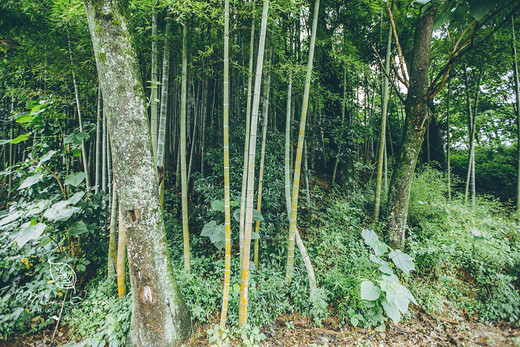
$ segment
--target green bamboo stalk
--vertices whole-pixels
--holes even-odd
[[[389,24],[387,43],[387,49],[385,61],[385,69],[383,85],[381,125],[380,132],[380,142],[378,156],[377,176],[376,181],[375,204],[373,220],[378,223],[381,201],[382,179],[384,157],[386,145],[386,129],[389,92],[389,82],[387,74],[390,70],[391,47],[392,37],[392,28]]]
[[[188,272],[190,269],[190,257],[189,240],[188,217],[187,185],[186,148],[186,116],[187,110],[186,106],[187,100],[187,30],[187,23],[183,23],[183,39],[182,62],[181,96],[181,111],[180,134],[180,147],[181,155],[180,153],[181,165],[181,183],[182,205],[182,215],[183,237],[184,261],[184,267]]]
[[[518,67],[516,42],[514,22],[514,16],[512,16],[512,29],[513,51],[514,72],[515,88],[516,103],[517,131],[517,159],[518,163],[517,168],[517,181],[516,204],[516,210],[520,212],[520,88]]]
[[[342,109],[342,114],[341,121],[342,127],[344,122],[346,111],[346,64],[344,65],[343,78],[343,88]],[[331,184],[335,185],[336,178],[338,166],[339,166],[339,162],[342,151],[342,143],[340,143],[338,147],[335,164],[334,166]]]
[[[262,74],[264,53],[268,11],[269,5],[269,0],[264,0],[261,25],[257,62],[253,103],[251,115],[251,124],[249,144],[248,176],[244,236],[243,255],[241,265],[240,299],[239,306],[239,326],[244,326],[247,322],[248,288],[251,237],[253,210],[254,188],[254,178],[257,130],[259,103],[260,105],[260,93]]]
[[[285,180],[285,193],[288,219],[290,215],[291,197],[290,177],[291,167],[290,163],[291,159],[291,145],[290,141],[291,125],[292,113],[291,115],[292,97],[292,68],[289,72],[289,78],[287,103],[286,112],[286,118],[285,141],[285,155],[284,160],[285,164],[284,168]]]
[[[152,12],[152,37],[151,70],[151,90],[150,103],[151,107],[150,114],[150,124],[151,132],[153,157],[157,161],[157,139],[158,135],[157,131],[158,109],[158,98],[157,91],[159,82],[158,81],[158,63],[157,56],[158,58],[157,39],[158,35],[157,30],[157,17],[156,4],[154,2]]]
[[[266,142],[268,121],[269,103],[269,98],[271,78],[271,72],[270,70],[272,62],[272,54],[273,50],[271,46],[270,56],[270,60],[268,70],[268,74],[266,86],[264,93],[264,99],[262,115],[263,115],[262,143],[261,148],[261,156],[259,170],[258,192],[257,195],[257,209],[260,213],[261,209],[262,199],[263,177],[265,158]],[[257,237],[254,243],[254,263],[256,267],[258,267],[259,247],[259,241]],[[259,235],[260,221],[257,221],[255,225],[255,232]]]
[[[97,112],[96,133],[96,145],[95,168],[95,195],[99,192],[100,187],[101,175],[101,139],[102,133],[101,110],[101,88],[99,85],[98,90]]]
[[[81,109],[79,99],[79,92],[77,86],[76,78],[74,70],[74,66],[72,56],[72,51],[70,42],[70,38],[67,33],[68,40],[69,52],[69,56],[71,65],[73,82],[75,97],[79,126],[80,132],[83,132],[83,124],[82,120]],[[87,162],[85,143],[84,139],[82,137],[81,142],[82,157],[84,172],[86,175],[86,188],[88,192],[90,189],[90,179],[88,167],[88,160]]]
[[[451,71],[448,78],[448,79],[446,104],[447,103],[446,113],[447,119],[447,131],[446,129],[447,137],[447,175],[448,193],[448,197],[451,201],[452,194],[451,193],[451,145],[450,122],[450,102],[451,80]]]
[[[225,329],[227,314],[229,294],[231,259],[231,219],[230,196],[230,179],[229,156],[229,0],[225,0],[224,44],[224,63],[223,96],[223,132],[224,142],[223,146],[224,154],[224,192],[225,214],[225,269],[224,284],[220,325],[221,330]]]
[[[244,143],[244,154],[243,177],[241,195],[239,230],[239,240],[240,262],[242,264],[243,252],[245,217],[246,194],[248,171],[249,147],[250,126],[252,93],[252,82],[254,54],[254,46],[255,24],[254,19],[255,1],[253,0],[253,18],[251,30],[250,49],[248,76],[247,101],[246,102],[246,125]]]
[[[297,209],[300,177],[303,152],[306,120],[309,100],[314,54],[320,0],[315,1],[311,38],[304,93],[302,106],[298,142],[295,164],[291,205],[290,224],[289,230],[288,253],[286,277],[286,282],[290,283],[292,279],[294,264],[295,235],[297,230]]]
[[[166,21],[164,48],[163,65],[162,80],[160,112],[159,119],[159,128],[157,138],[157,159],[156,157],[157,166],[163,168],[164,166],[164,152],[166,132],[166,126],[168,105],[169,75],[170,52],[169,37],[171,29],[171,17],[167,16]]]

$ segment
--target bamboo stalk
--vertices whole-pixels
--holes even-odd
[[[112,191],[112,199],[111,212],[109,234],[109,241],[108,264],[108,278],[114,276],[116,270],[115,267],[117,263],[116,240],[116,227],[118,216],[117,212],[118,210],[118,199],[115,187],[115,182]]]
[[[256,71],[253,105],[251,115],[251,124],[249,144],[249,151],[247,189],[246,212],[245,221],[244,236],[243,255],[241,263],[240,302],[239,300],[239,326],[244,326],[247,322],[248,289],[250,252],[253,209],[254,187],[254,177],[256,146],[258,115],[260,100],[260,91],[262,75],[265,41],[269,3],[269,0],[264,0],[259,44]]]
[[[117,268],[116,266],[117,274],[118,296],[121,298],[125,296],[127,292],[126,283],[126,228],[124,224],[123,217],[121,210],[121,206],[119,206],[119,225],[117,259]],[[116,193],[113,194],[117,195]]]
[[[181,91],[181,109],[180,138],[181,146],[180,150],[181,172],[181,183],[182,205],[182,215],[183,237],[184,261],[184,266],[185,270],[190,271],[190,259],[189,238],[188,219],[187,182],[186,153],[186,116],[187,110],[186,106],[187,100],[187,23],[183,23],[183,39],[182,68]]]
[[[389,92],[389,81],[388,76],[384,75],[383,87],[381,124],[380,135],[380,142],[378,155],[377,176],[376,181],[375,204],[373,220],[376,224],[378,222],[381,202],[382,179],[383,171],[383,164],[386,147],[386,129]],[[392,34],[392,27],[389,26],[387,42],[387,49],[385,61],[385,70],[389,72],[390,65]]]
[[[315,3],[311,38],[304,93],[302,106],[298,142],[295,164],[291,205],[290,224],[288,242],[288,254],[287,261],[286,282],[290,283],[293,275],[294,261],[295,236],[297,229],[297,211],[299,187],[302,161],[306,122],[308,107],[314,55],[318,17],[320,0],[316,0]]]
[[[272,62],[272,52],[273,50],[271,46],[269,69],[268,74],[266,88],[264,92],[263,117],[262,141],[261,150],[261,156],[259,170],[259,177],[257,199],[257,209],[260,213],[261,210],[262,198],[263,181],[263,177],[265,158],[266,142],[268,121],[269,103],[269,98],[271,78],[271,72],[270,70]],[[259,239],[257,238],[254,243],[254,263],[256,267],[258,266],[259,248]],[[260,221],[257,221],[255,225],[255,232],[259,235]]]
[[[240,261],[242,263],[243,253],[244,232],[245,222],[245,216],[246,194],[248,170],[249,148],[250,124],[250,119],[252,95],[252,82],[253,68],[254,54],[253,56],[254,49],[254,45],[255,23],[253,18],[251,30],[250,53],[248,75],[247,102],[246,100],[246,125],[244,143],[244,162],[243,169],[240,212],[239,225],[239,239]],[[255,3],[253,0],[253,13],[254,15]]]
[[[224,192],[225,214],[225,261],[224,284],[220,325],[221,330],[225,329],[229,296],[230,275],[231,261],[231,220],[230,197],[230,179],[229,156],[229,0],[225,0],[225,12],[224,35],[224,61],[223,96],[223,131],[224,171]]]

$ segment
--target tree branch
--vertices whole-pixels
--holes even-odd
[[[397,87],[390,77],[389,72],[386,71],[383,61],[373,44],[370,44],[370,45],[374,51],[378,58],[383,72],[386,76],[392,87],[395,91],[402,102],[405,103],[405,101],[401,95],[401,94]],[[402,82],[403,82],[400,78],[400,77],[397,73],[398,79]],[[409,86],[407,85],[406,85],[407,87]]]

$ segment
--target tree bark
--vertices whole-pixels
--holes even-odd
[[[426,128],[429,120],[427,103],[428,81],[428,73],[433,23],[438,7],[435,5],[418,18],[415,33],[412,63],[410,65],[410,85],[405,106],[406,114],[405,129],[403,135],[402,145],[396,159],[392,176],[391,184],[389,189],[387,227],[386,231],[391,247],[402,249],[405,244],[405,230],[411,186],[417,161]]]
[[[153,161],[150,130],[147,117],[144,92],[136,54],[128,28],[125,6],[119,1],[84,0],[104,101],[112,149],[114,176],[117,187],[119,200],[127,233],[128,260],[132,292],[132,316],[127,346],[170,346],[180,344],[190,333],[190,323],[189,312],[182,299],[175,280],[166,241],[162,211],[159,204],[158,187]]]

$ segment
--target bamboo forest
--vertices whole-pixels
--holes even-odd
[[[519,74],[520,0],[0,0],[0,346],[520,346],[520,91]]]

